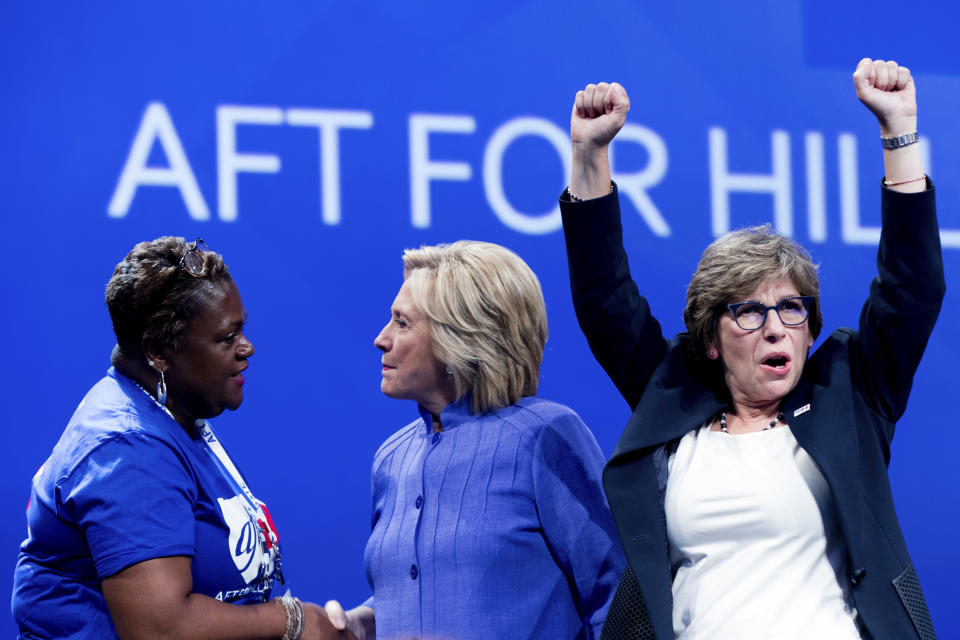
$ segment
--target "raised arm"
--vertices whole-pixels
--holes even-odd
[[[854,75],[857,96],[877,117],[884,142],[884,185],[882,195],[882,229],[878,255],[878,274],[871,284],[869,297],[863,308],[854,347],[858,362],[854,369],[862,392],[875,410],[889,420],[887,439],[892,438],[893,424],[904,412],[914,375],[937,317],[945,290],[942,260],[932,183],[924,176],[919,146],[915,141],[917,110],[915,85],[909,70],[892,61],[865,59],[860,62]]]
[[[626,90],[618,83],[588,84],[585,89],[577,92],[571,116],[572,166],[569,193],[575,198],[582,200],[600,197],[609,193],[611,181],[608,154],[609,144],[623,126],[630,105]]]
[[[574,306],[579,322],[593,353],[632,408],[637,404],[650,377],[666,351],[666,342],[657,323],[631,277],[623,244],[618,198],[612,187],[608,156],[609,144],[623,125],[629,106],[629,99],[622,85],[601,83],[577,92],[571,118],[572,160],[570,186],[560,200]]]
[[[906,193],[920,192],[926,189],[921,156],[919,145],[908,141],[917,133],[917,109],[915,84],[909,69],[899,65],[894,61],[873,60],[865,58],[860,61],[853,76],[858,98],[877,116],[882,139],[891,141],[884,144],[893,148],[884,148],[885,185],[895,191]]]

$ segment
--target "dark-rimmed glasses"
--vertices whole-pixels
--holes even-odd
[[[808,319],[810,306],[816,298],[812,296],[796,296],[786,298],[771,306],[767,306],[759,302],[747,302],[728,304],[727,308],[732,312],[735,322],[742,330],[751,331],[764,327],[769,310],[775,310],[782,323],[787,326],[795,326],[803,324]]]
[[[187,250],[180,260],[179,264],[179,268],[194,277],[202,277],[205,272],[204,258],[202,254],[212,251],[202,238],[198,237]]]

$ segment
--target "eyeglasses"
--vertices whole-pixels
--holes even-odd
[[[764,326],[769,310],[775,310],[782,323],[787,326],[795,326],[803,324],[808,319],[810,306],[816,298],[812,296],[797,296],[783,299],[773,306],[767,306],[757,302],[749,302],[735,303],[727,305],[728,309],[732,312],[736,324],[745,331],[751,331],[759,329]]]
[[[205,272],[204,258],[202,254],[207,253],[212,251],[202,238],[198,237],[192,245],[182,257],[179,263],[179,268],[194,277],[202,277]]]

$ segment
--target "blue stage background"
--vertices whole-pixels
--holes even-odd
[[[114,266],[136,242],[164,235],[200,236],[225,256],[245,300],[254,346],[244,406],[214,423],[259,497],[269,504],[280,530],[287,573],[300,597],[356,604],[368,596],[361,553],[370,524],[369,467],[379,442],[417,415],[414,404],[386,399],[379,393],[379,354],[372,344],[402,279],[402,248],[465,238],[498,242],[518,251],[541,277],[552,328],[542,371],[541,395],[570,405],[583,417],[609,455],[630,412],[590,354],[572,313],[555,201],[566,182],[569,111],[575,91],[591,81],[618,80],[631,92],[630,133],[615,145],[615,169],[624,191],[624,226],[633,272],[667,333],[679,332],[686,284],[701,250],[721,229],[771,221],[806,245],[821,262],[825,332],[854,323],[874,272],[881,164],[877,125],[855,97],[850,75],[860,57],[893,58],[911,67],[917,77],[921,131],[939,203],[949,293],[895,441],[890,473],[901,520],[941,638],[960,637],[955,609],[960,555],[953,538],[960,527],[956,377],[960,299],[952,285],[960,272],[960,152],[957,147],[960,72],[953,31],[960,10],[950,3],[927,5],[908,21],[901,6],[885,0],[854,8],[826,0],[716,3],[572,3],[490,0],[472,5],[382,2],[247,2],[83,4],[10,3],[0,26],[0,203],[8,238],[0,280],[4,355],[0,392],[8,423],[1,459],[0,575],[12,576],[31,480],[85,392],[107,370],[113,339],[102,293]],[[8,617],[0,617],[0,636],[16,633]]]

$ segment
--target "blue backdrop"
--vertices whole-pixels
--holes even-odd
[[[951,284],[960,272],[960,154],[957,150],[960,57],[946,54],[959,11],[946,1],[905,22],[900,5],[884,1],[849,9],[828,0],[714,3],[571,3],[491,0],[457,9],[449,3],[345,2],[189,2],[94,4],[8,3],[0,30],[0,202],[8,237],[0,279],[5,363],[0,384],[8,425],[0,459],[3,470],[0,575],[12,576],[31,476],[46,457],[83,393],[105,372],[113,339],[102,293],[114,266],[136,242],[167,234],[201,237],[225,256],[245,299],[255,350],[242,409],[217,419],[218,431],[277,520],[294,589],[305,598],[354,604],[368,596],[360,560],[369,526],[369,466],[378,443],[417,414],[412,403],[388,400],[379,394],[379,354],[372,345],[402,280],[401,249],[467,237],[503,243],[525,258],[542,279],[552,330],[542,370],[542,394],[578,410],[609,455],[629,412],[589,352],[573,316],[555,199],[566,183],[569,111],[575,91],[591,81],[619,80],[633,98],[627,127],[614,148],[614,171],[623,191],[625,234],[634,274],[668,332],[680,331],[685,286],[704,245],[727,228],[770,221],[805,244],[821,263],[826,332],[855,322],[874,271],[881,163],[876,122],[855,98],[850,76],[860,57],[893,58],[911,67],[917,79],[924,150],[938,193],[949,292],[894,445],[891,475],[901,521],[941,637],[960,637],[960,624],[950,612],[957,600],[959,436],[955,411],[959,300]],[[0,636],[15,633],[9,618],[0,617]]]

